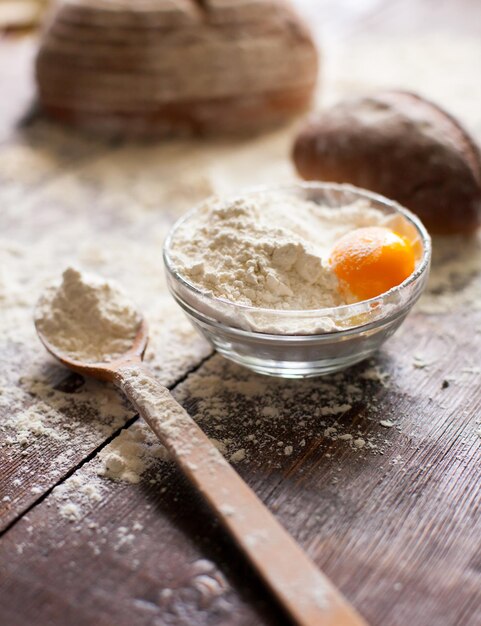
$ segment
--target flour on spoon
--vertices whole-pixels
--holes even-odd
[[[69,267],[63,274],[62,283],[57,287],[51,287],[45,291],[36,310],[36,324],[38,329],[54,349],[72,359],[86,363],[110,362],[124,354],[131,348],[141,323],[141,318],[135,306],[116,284],[94,276],[87,275]]]

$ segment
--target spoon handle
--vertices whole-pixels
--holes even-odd
[[[117,375],[117,384],[122,390],[168,450],[186,476],[204,497],[225,527],[296,624],[300,626],[359,626],[367,624],[347,602],[340,593],[321,572],[240,477],[189,415],[174,399],[168,390],[157,381],[144,365],[119,368]]]

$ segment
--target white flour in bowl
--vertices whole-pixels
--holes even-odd
[[[245,197],[234,201],[211,199],[189,219],[179,226],[171,245],[171,256],[176,272],[204,293],[239,304],[261,308],[291,310],[305,310],[339,306],[353,301],[345,291],[339,289],[338,281],[326,262],[326,258],[335,241],[347,232],[359,227],[386,225],[390,218],[363,200],[335,209],[280,194],[274,198],[270,196]]]
[[[68,268],[63,274],[63,282],[57,287],[51,287],[45,291],[38,304],[35,315],[35,320],[37,328],[52,346],[59,352],[66,354],[71,358],[86,363],[109,362],[125,353],[132,345],[141,322],[141,318],[134,305],[115,283],[82,273],[76,269]]]

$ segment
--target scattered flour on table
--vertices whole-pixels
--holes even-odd
[[[379,424],[384,427],[387,428],[392,428],[395,424],[395,422],[390,420],[380,420]]]
[[[38,402],[27,408],[16,413],[6,420],[8,425],[14,427],[14,434],[7,436],[6,443],[12,444],[17,443],[23,446],[27,446],[31,441],[40,436],[46,436],[59,441],[67,439],[67,435],[58,431],[54,426],[58,416],[54,409],[45,404]]]
[[[343,419],[359,402],[367,402],[375,415],[377,399],[371,397],[372,386],[382,389],[388,385],[388,375],[379,366],[375,368],[368,363],[358,376],[352,377],[348,371],[313,381],[292,381],[266,378],[255,375],[216,357],[206,363],[201,370],[189,376],[174,392],[175,398],[189,407],[189,411],[207,433],[221,442],[223,454],[232,462],[252,461],[259,452],[268,463],[282,463],[281,458],[299,454],[309,440],[321,435],[328,441],[341,441],[352,449],[381,455],[390,445],[381,431],[370,432]],[[370,373],[363,378],[362,373]]]
[[[338,419],[349,412],[354,405],[361,401],[373,383],[381,388],[387,385],[387,374],[378,367],[367,366],[359,376],[365,383],[353,382],[344,374],[334,375],[322,381],[289,381],[266,379],[227,363],[217,356],[205,364],[202,370],[191,375],[173,392],[176,400],[189,406],[189,411],[207,433],[212,442],[231,463],[242,463],[251,459],[253,450],[271,449],[274,464],[283,456],[288,457],[297,453],[305,447],[307,439],[320,432],[327,441],[339,441],[347,444],[354,450],[364,450],[381,455],[391,444],[378,432],[371,434],[360,428],[341,424]],[[162,466],[171,461],[169,453],[142,419],[126,429],[100,452],[93,463],[97,477],[106,478],[119,482],[138,483],[146,476],[156,476],[155,482],[162,482]],[[229,417],[239,412],[247,414],[239,434]],[[293,428],[295,436],[288,432]],[[374,411],[376,406],[369,400]]]
[[[57,506],[60,515],[71,522],[76,522],[81,520],[84,514],[85,508],[93,508],[103,499],[104,489],[101,483],[88,475],[76,474],[58,486],[53,491],[53,498]]]
[[[390,374],[387,372],[382,370],[380,366],[374,365],[375,366],[368,367],[360,373],[360,378],[365,380],[369,380],[379,382],[383,386],[388,387],[389,383]]]
[[[82,273],[78,269],[68,268],[63,273],[62,283],[57,287],[50,287],[43,293],[36,308],[35,319],[37,328],[53,347],[57,351],[83,363],[110,362],[126,353],[132,346],[141,322],[141,317],[134,305],[120,287],[111,281],[106,281],[98,277]]]
[[[481,232],[469,238],[461,237],[433,237],[433,255],[430,275],[427,289],[416,306],[416,310],[426,314],[444,314],[464,310],[472,310],[481,311]]]
[[[99,462],[97,469],[98,475],[114,480],[135,483],[139,482],[144,472],[154,463],[156,459],[165,460],[169,458],[168,452],[146,425],[142,422],[133,425],[128,429],[122,430],[119,436],[114,439],[108,446],[101,451],[98,458]]]
[[[59,506],[59,511],[60,515],[70,521],[78,521],[82,518],[82,513],[80,507],[76,504],[71,502],[67,502]]]
[[[414,368],[419,369],[426,369],[430,367],[433,363],[432,361],[427,361],[422,354],[414,354],[413,357],[412,363]]]
[[[246,457],[246,453],[244,448],[241,448],[232,453],[229,459],[232,463],[237,463],[243,461]]]

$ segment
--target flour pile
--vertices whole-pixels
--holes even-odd
[[[347,232],[360,227],[386,224],[389,218],[365,201],[360,201],[338,208],[332,208],[279,193],[240,198],[232,201],[211,200],[178,227],[172,242],[171,255],[175,270],[201,291],[237,304],[270,309],[299,310],[334,307],[354,301],[348,294],[341,293],[336,277],[329,268],[326,258],[335,241]]]
[[[116,284],[93,276],[86,275],[75,269],[69,268],[63,273],[63,280],[60,286],[47,289],[41,298],[36,310],[35,320],[37,328],[55,349],[78,361],[89,363],[113,361],[131,348],[141,322],[141,318],[134,305]]]

